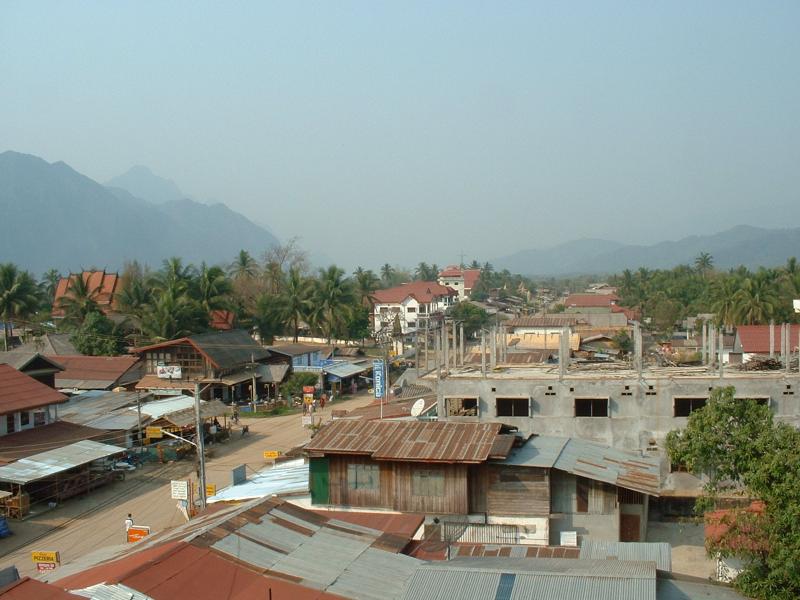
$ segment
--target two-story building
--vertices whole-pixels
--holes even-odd
[[[339,420],[325,426],[305,447],[310,459],[310,487],[312,504],[346,506],[423,513],[428,522],[458,529],[459,537],[498,535],[507,543],[539,545],[561,544],[561,533],[574,533],[580,540],[643,541],[646,531],[648,496],[657,496],[660,488],[660,465],[657,459],[578,439],[536,436],[528,438],[516,436],[499,423],[467,423]]]
[[[57,405],[67,402],[69,398],[51,387],[25,374],[8,364],[2,363],[0,367],[0,436],[47,425],[57,419]]]
[[[134,349],[133,352],[143,357],[144,375],[135,388],[145,390],[157,396],[193,394],[196,382],[201,384],[203,399],[216,398],[230,400],[265,395],[263,376],[265,371],[258,366],[268,364],[271,354],[268,349],[260,345],[243,329],[199,334]]]
[[[408,336],[423,328],[426,321],[434,317],[443,315],[445,311],[456,303],[459,294],[451,288],[441,285],[437,282],[415,281],[391,288],[376,291],[371,296],[373,307],[373,330],[376,334],[381,331],[391,330],[397,320],[399,322],[402,336]]]
[[[438,283],[455,290],[458,294],[458,300],[461,301],[468,299],[473,289],[477,283],[481,273],[481,269],[469,269],[456,266],[449,266],[438,273]]]

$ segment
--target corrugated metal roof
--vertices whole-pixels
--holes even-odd
[[[125,452],[125,448],[100,443],[89,440],[84,440],[60,448],[37,454],[19,460],[14,463],[0,467],[0,481],[24,484],[112,455]]]
[[[141,376],[138,356],[116,356],[112,357],[102,356],[62,355],[53,358],[65,367],[62,373],[57,373],[55,379],[56,387],[61,388],[92,389],[106,389],[122,383],[138,380]]]
[[[420,564],[419,560],[400,554],[393,554],[373,548],[368,548],[345,568],[330,587],[328,591],[347,597],[362,600],[383,600],[387,598],[401,598],[405,591],[406,583]]]
[[[105,584],[98,584],[83,589],[75,590],[71,590],[71,593],[77,596],[88,598],[92,600],[153,600],[151,597],[144,594],[122,584],[109,585]]]
[[[504,463],[522,466],[553,468],[591,479],[604,482],[651,495],[658,495],[660,490],[660,463],[658,459],[576,438],[566,438],[547,436],[533,436],[521,448],[513,450]]]
[[[211,418],[226,415],[231,413],[231,408],[215,398],[214,400],[200,402],[200,413],[201,419]],[[191,406],[193,407],[165,414],[160,417],[179,427],[184,427],[195,423],[196,418],[194,407],[194,401]]]
[[[611,558],[626,561],[652,561],[656,563],[656,569],[671,573],[671,546],[667,543],[639,543],[593,540],[589,539],[584,541],[580,549],[580,559],[595,559],[602,560]]]
[[[253,362],[262,360],[270,356],[269,350],[259,344],[250,336],[248,332],[240,329],[235,329],[227,331],[216,331],[192,336],[134,349],[133,352],[140,353],[173,346],[187,344],[192,345],[208,358],[218,369],[227,369],[236,368]]]
[[[337,420],[323,427],[306,446],[306,451],[314,453],[338,453],[367,454],[378,460],[453,462],[476,463],[486,461],[501,427],[500,423],[467,423],[400,421],[361,421]]]
[[[525,328],[546,327],[560,327],[576,325],[580,319],[572,316],[562,315],[549,315],[547,316],[526,316],[510,319],[502,322],[501,325],[507,328],[512,328],[521,327]]]
[[[323,371],[327,374],[342,378],[349,377],[363,372],[373,367],[371,365],[361,364],[357,364],[349,362],[339,362],[341,363],[336,363],[330,366],[323,367]]]
[[[408,600],[423,600],[457,598],[464,600],[494,598],[498,594],[502,573],[515,574],[509,598],[515,600],[614,600],[622,599],[656,600],[656,580],[655,565],[645,562],[607,561],[569,559],[457,558],[450,561],[426,564],[418,568],[411,578],[404,598]]]
[[[261,379],[262,383],[281,383],[289,369],[289,365],[284,363],[279,364],[274,364],[258,365],[256,369]]]
[[[0,414],[12,413],[24,410],[29,410],[50,404],[62,403],[67,401],[67,397],[48,386],[6,364],[0,364]]]
[[[217,494],[208,499],[208,503],[238,501],[269,496],[275,494],[281,494],[299,492],[307,492],[309,488],[309,468],[303,459],[296,459],[259,472],[244,483],[219,490]]]

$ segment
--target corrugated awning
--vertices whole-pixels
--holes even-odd
[[[91,462],[106,457],[125,452],[125,448],[100,443],[89,440],[84,440],[63,447],[27,457],[5,466],[0,467],[0,481],[23,485]]]
[[[260,379],[261,375],[257,370],[255,371],[248,370],[246,371],[240,371],[221,377],[218,381],[223,384],[230,386],[252,380],[253,376]]]
[[[332,365],[323,367],[324,372],[335,377],[344,378],[359,374],[371,368],[371,365],[361,364],[356,364],[348,362],[343,362],[341,363],[336,363]]]

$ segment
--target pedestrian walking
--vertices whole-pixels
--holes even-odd
[[[323,393],[320,398],[320,406],[322,410],[323,408],[324,410],[327,399],[327,394]]]
[[[131,514],[130,512],[124,522],[125,526],[125,541],[127,544],[128,538],[128,533],[129,529],[133,526],[134,522]]]

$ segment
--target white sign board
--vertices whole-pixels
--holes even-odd
[[[564,546],[577,547],[577,531],[561,531],[560,534],[560,545]]]
[[[158,378],[169,379],[180,379],[182,375],[181,367],[178,365],[157,365],[156,369],[156,373]]]
[[[188,500],[189,488],[188,481],[182,480],[171,480],[171,498],[181,500]]]

